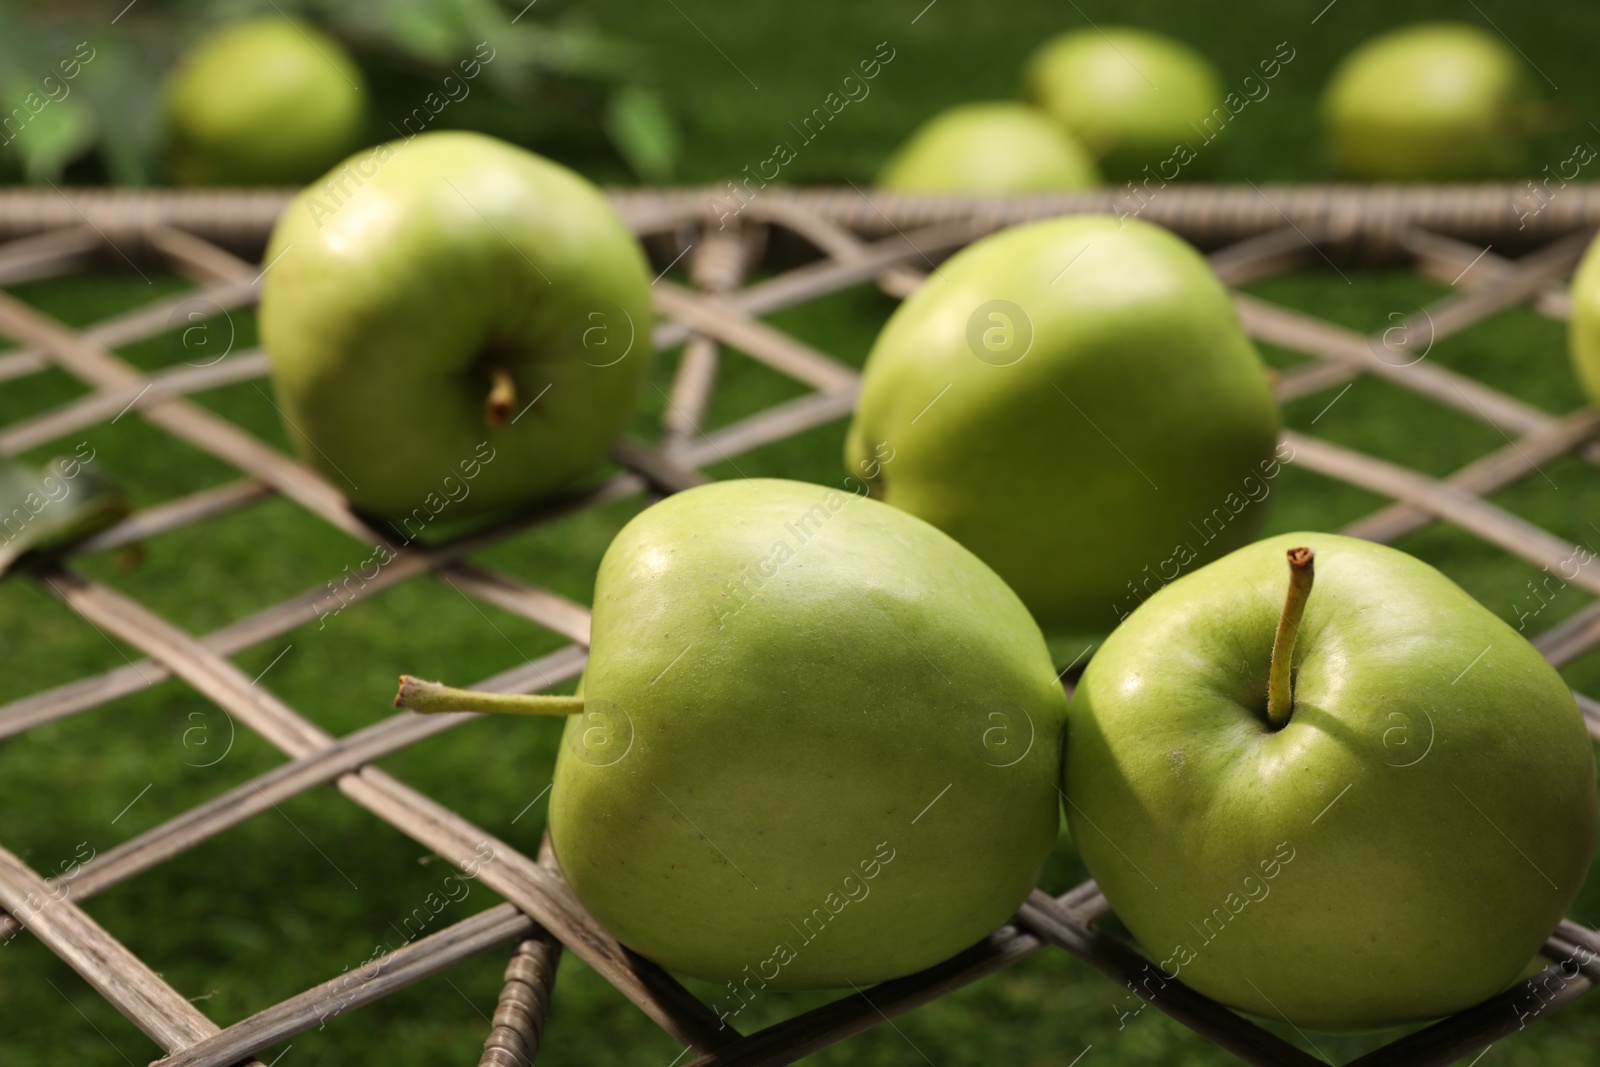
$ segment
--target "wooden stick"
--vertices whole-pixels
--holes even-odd
[[[341,792],[456,865],[475,871],[484,883],[536,919],[670,1033],[687,1044],[712,1050],[730,1036],[712,1012],[660,969],[631,956],[584,911],[561,880],[508,845],[370,765],[335,780]],[[108,587],[63,571],[47,577],[48,585],[97,626],[155,658],[242,723],[291,756],[303,757],[337,742],[333,738],[246,677],[237,667],[157,616]]]
[[[213,413],[180,399],[166,399],[142,409],[141,416],[183,440],[264,481],[354,537],[372,543],[375,533],[353,513],[341,493],[304,467]],[[0,332],[47,351],[64,369],[100,388],[134,385],[142,380],[135,369],[6,293],[0,291]]]
[[[711,296],[697,295],[665,281],[658,281],[652,288],[655,306],[662,313],[692,326],[694,330],[711,336],[806,384],[825,391],[848,388],[856,384],[857,372],[825,354],[745,314],[731,304]]]
[[[1284,374],[1277,390],[1280,399],[1291,399],[1340,384],[1364,372],[1388,380],[1508,433],[1523,434],[1545,429],[1554,418],[1546,413],[1427,360],[1414,362],[1411,354],[1391,354],[1387,361],[1376,353],[1385,350],[1383,336],[1371,338],[1310,316],[1243,294],[1235,294],[1234,303],[1247,333],[1254,339],[1317,357],[1334,365],[1292,370]]]
[[[119,417],[125,411],[142,409],[169,398],[265,377],[268,372],[267,357],[258,350],[238,353],[203,367],[181,365],[154,373],[141,380],[104,388],[51,410],[7,426],[0,433],[0,456],[13,456],[93,425]]]
[[[9,241],[0,250],[0,285],[13,285],[20,282],[60,276],[86,267],[97,253],[106,249],[106,243],[102,235],[80,220],[66,222],[63,226]]]
[[[693,466],[685,464],[673,453],[668,450],[673,440],[682,440],[682,435],[664,433],[661,450],[653,449],[627,437],[618,440],[612,450],[613,458],[644,477],[651,487],[664,494],[669,494],[707,483],[710,479]],[[681,426],[698,425],[690,421],[684,421]],[[697,336],[690,343],[703,339]]]
[[[50,882],[52,892],[69,890],[75,899],[83,900],[124,881],[318,785],[328,783],[367,764],[474,720],[472,715],[422,717],[403,712],[351,734],[314,753],[288,761],[103,853]],[[480,685],[502,691],[528,691],[569,681],[580,674],[586,661],[585,649],[571,646],[484,680]],[[0,937],[15,928],[14,920],[0,917]]]
[[[1458,488],[1394,464],[1287,430],[1282,439],[1293,451],[1296,464],[1365,489],[1421,507],[1538,566],[1557,569],[1574,556],[1574,546],[1519,517]],[[1600,564],[1578,567],[1567,581],[1600,596]]]
[[[719,360],[719,350],[715,338],[697,332],[687,339],[661,421],[661,449],[665,454],[699,434],[715,387]],[[707,292],[724,295],[736,290],[745,273],[747,240],[745,227],[736,224],[724,229],[699,231],[689,268],[691,277],[697,287]]]
[[[1306,233],[1324,235],[1328,240],[1400,251],[1400,236],[1413,227],[1482,244],[1497,241],[1544,242],[1600,221],[1600,190],[1582,183],[1570,184],[1547,207],[1520,220],[1510,208],[1527,190],[1514,182],[1371,188],[1357,185],[1171,185],[1143,205],[1118,188],[1056,193],[1010,194],[911,194],[849,188],[767,188],[745,209],[749,219],[766,220],[783,204],[856,232],[874,236],[981,216],[994,229],[1068,213],[1130,213],[1173,230],[1202,247],[1215,248],[1292,223]],[[259,253],[276,219],[292,197],[293,190],[200,190],[73,188],[62,191],[17,190],[0,201],[0,241],[53,231],[87,229],[125,248],[143,248],[164,226],[230,249]],[[637,234],[662,232],[705,220],[715,224],[727,190],[715,186],[702,188],[606,190],[611,202]]]
[[[359,963],[346,972],[181,1049],[156,1062],[160,1067],[226,1067],[307,1030],[318,1029],[332,1020],[466,960],[537,931],[537,925],[510,904],[501,904],[375,959]]]
[[[1600,409],[1585,408],[1515,441],[1463,467],[1444,480],[1445,484],[1478,496],[1485,496],[1538,472],[1539,465],[1586,446],[1600,433]],[[1436,517],[1425,509],[1406,504],[1391,504],[1345,527],[1342,532],[1347,535],[1389,543],[1436,522]]]
[[[808,301],[880,277],[906,262],[920,262],[925,255],[943,254],[989,231],[991,227],[968,220],[904,234],[894,233],[864,247],[860,257],[811,262],[728,295],[727,304],[748,316],[760,316]],[[683,322],[666,322],[657,327],[652,338],[657,349],[666,349],[683,342],[693,330]]]
[[[218,1028],[179,993],[62,894],[54,890],[12,853],[0,847],[0,904],[20,918],[23,925],[77,972],[156,1043],[169,1050],[191,1044],[216,1032]]]
[[[1401,242],[1405,250],[1414,256],[1412,267],[1425,277],[1469,291],[1475,291],[1498,283],[1515,268],[1515,263],[1491,251],[1441,234],[1412,229]],[[1570,318],[1571,298],[1565,286],[1552,281],[1541,288],[1530,302],[1530,306],[1541,315],[1560,321]]]

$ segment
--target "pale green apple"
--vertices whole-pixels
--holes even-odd
[[[1106,174],[1114,179],[1135,179],[1146,167],[1170,158],[1181,143],[1196,149],[1219,134],[1233,118],[1225,108],[1221,82],[1211,61],[1185,43],[1138,28],[1110,26],[1066,32],[1047,41],[1036,50],[1024,69],[1024,95],[1057,119],[1095,155]]]
[[[670,497],[630,522],[609,548],[598,572],[585,700],[612,720],[570,719],[556,769],[549,824],[560,867],[582,902],[627,945],[677,971],[715,980],[739,979],[746,966],[777,988],[870,983],[915,971],[954,954],[1003,924],[1030,891],[1059,830],[1055,786],[1065,702],[1041,634],[1014,593],[973,555],[926,523],[844,490],[772,479],[712,484]],[[604,729],[625,719],[632,745],[624,754],[620,737]]]
[[[271,16],[233,25],[203,40],[168,78],[163,95],[170,172],[177,181],[189,185],[302,183],[328,167],[358,143],[366,104],[366,84],[356,63],[338,41],[301,20]]]
[[[1334,72],[1322,100],[1323,121],[1333,161],[1340,174],[1362,180],[1453,181],[1508,175],[1526,164],[1532,90],[1524,63],[1499,36],[1468,23],[1429,22],[1394,30],[1368,41],[1344,58]]]
[[[732,1015],[762,989],[864,985],[920,970],[965,949],[1005,922],[1028,895],[1058,834],[1060,742],[1066,703],[1041,634],[1017,596],[971,553],[915,517],[842,489],[779,479],[718,482],[669,497],[633,519],[610,544],[595,581],[592,641],[579,712],[568,721],[551,791],[549,830],[562,872],[581,902],[624,944],[676,972],[730,984],[717,1009]],[[422,710],[506,710],[507,702],[570,713],[571,697],[490,697],[487,704],[430,704],[402,690],[401,703]]]
[[[417,508],[458,517],[538,500],[578,480],[602,461],[629,417],[649,366],[651,317],[648,265],[639,245],[600,192],[580,176],[530,152],[479,134],[440,131],[359,153],[292,201],[276,226],[266,256],[259,322],[286,428],[301,455],[362,509],[386,516],[414,515]]]
[[[1014,192],[1094,188],[1102,182],[1095,166],[1081,145],[1048,116],[1034,108],[1015,103],[980,103],[949,108],[923,124],[886,164],[878,179],[879,187],[910,192]]]
[[[1227,292],[1198,252],[1164,229],[1135,220],[1080,215],[1022,226],[978,241],[942,265],[890,318],[869,355],[846,447],[846,464],[871,477],[873,494],[938,526],[985,560],[1014,588],[1048,631],[1106,631],[1164,581],[1249,540],[1259,525],[1278,465],[1273,453],[1280,425],[1263,366],[1238,321]]]
[[[1361,1030],[1418,1022],[1463,1009],[1513,983],[1568,908],[1588,871],[1596,827],[1595,763],[1584,720],[1562,678],[1521,636],[1433,568],[1391,547],[1326,533],[1296,533],[1260,541],[1169,585],[1136,611],[1094,655],[1072,700],[1063,776],[1067,815],[1075,844],[1104,893],[1153,961],[1137,981],[1155,990],[1173,977],[1233,1007],[1318,1030]],[[1286,549],[1311,547],[1316,575],[1285,666],[1294,666],[1281,729],[1266,714],[1274,638],[1289,581]]]
[[[1571,311],[1569,327],[1569,350],[1576,376],[1592,403],[1600,405],[1600,250],[1600,241],[1591,243],[1573,277],[1571,285]]]

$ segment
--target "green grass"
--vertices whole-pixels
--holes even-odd
[[[1045,34],[1084,23],[1072,6],[940,0],[910,24],[927,1],[785,5],[605,0],[590,7],[598,21],[652,44],[665,89],[687,127],[687,181],[734,177],[883,39],[898,50],[866,101],[852,105],[784,173],[788,182],[867,181],[893,144],[923,117],[956,100],[1009,95],[1021,60]],[[443,881],[449,866],[327,788],[303,796],[88,902],[89,912],[222,1025],[364,962]],[[103,851],[279,763],[280,756],[183,684],[167,682],[0,744],[0,841],[40,871],[58,870],[81,846]],[[1084,1064],[1235,1062],[1152,1010],[1118,1022],[1125,991],[1054,950],[813,1058],[819,1064],[1066,1064],[1092,1044]],[[383,719],[399,671],[475,680],[557,647],[558,639],[508,613],[470,602],[446,585],[419,579],[239,655],[239,666],[316,722],[339,735]],[[1212,163],[1216,180],[1322,180],[1312,103],[1328,69],[1356,41],[1381,28],[1428,15],[1482,19],[1472,6],[1341,0],[1311,26],[1323,3],[1252,3],[1222,10],[1165,0],[1078,3],[1089,18],[1145,24],[1190,38],[1239,75],[1284,39],[1299,50],[1269,99],[1247,111]],[[371,551],[277,499],[150,542],[137,562],[118,552],[81,560],[82,569],[200,634],[338,576]],[[285,1066],[474,1063],[506,957],[498,951],[264,1053]],[[555,725],[483,720],[383,761],[385,769],[530,852],[542,831],[544,800],[511,821],[551,780]],[[147,1063],[158,1049],[27,934],[0,948],[0,1066]],[[1361,379],[1330,409],[1331,391],[1287,405],[1290,426],[1440,476],[1504,443],[1496,431],[1381,382]],[[139,658],[23,579],[0,583],[0,650],[9,696],[26,694]],[[1561,326],[1519,309],[1440,343],[1427,357],[1555,412],[1579,406]],[[679,1050],[588,968],[569,957],[562,966],[542,1062],[667,1065]],[[1478,4],[1560,88],[1576,116],[1600,116],[1600,85],[1590,77],[1597,16],[1565,2]],[[233,479],[237,472],[131,417],[60,442],[59,452],[86,438],[142,506]],[[521,535],[482,554],[482,562],[585,601],[604,545],[642,503],[632,499]],[[1318,272],[1251,285],[1255,295],[1363,330],[1379,329],[1445,291],[1403,272]],[[1442,568],[1500,616],[1513,621],[1536,570],[1449,526],[1435,525],[1399,545]],[[1495,496],[1495,502],[1563,536],[1600,548],[1600,471],[1568,459]],[[858,365],[893,303],[867,287],[772,316],[775,324]],[[1276,481],[1267,532],[1338,528],[1385,503],[1369,494],[1291,466]],[[70,323],[86,324],[184,285],[122,274],[18,286],[21,297]],[[1494,1046],[1483,1065],[1587,1062],[1600,1042],[1600,1011],[1591,999]],[[821,481],[840,479],[841,421],[713,468],[716,477],[778,475]],[[800,393],[795,385],[737,355],[728,357],[711,417],[718,425]],[[54,371],[0,386],[0,423],[13,422],[84,392]],[[286,445],[276,415],[248,382],[197,399],[280,448]],[[827,994],[765,997],[739,1021],[747,1030],[828,998]],[[659,417],[676,354],[659,360],[636,425],[645,433]],[[1086,874],[1065,838],[1046,868],[1045,888],[1062,890]],[[496,902],[476,883],[429,926],[428,933]],[[184,358],[171,335],[124,351],[141,368]],[[1600,693],[1600,655],[1588,655],[1563,671],[1573,686]],[[1541,630],[1582,607],[1589,598],[1569,587],[1534,622]],[[1315,1039],[1336,1062],[1375,1045],[1383,1036]],[[1574,916],[1600,925],[1600,879],[1592,878]],[[1565,158],[1573,130],[1540,145],[1550,161]],[[239,347],[255,343],[249,314],[233,314]],[[596,178],[618,177],[610,162],[586,161]],[[1268,350],[1279,367],[1298,358]]]

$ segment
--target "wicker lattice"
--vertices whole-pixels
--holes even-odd
[[[316,618],[320,587],[198,638],[72,567],[71,556],[32,565],[22,573],[148,659],[0,706],[0,738],[108,703],[159,677],[178,677],[285,753],[286,763],[49,881],[0,847],[0,938],[30,931],[169,1053],[161,1064],[216,1067],[248,1060],[254,1053],[476,954],[515,944],[482,1063],[526,1064],[536,1056],[560,951],[574,951],[687,1049],[689,1065],[789,1063],[1054,945],[1123,983],[1147,964],[1142,955],[1095,924],[1108,908],[1092,881],[1056,898],[1036,891],[1011,923],[941,966],[855,993],[751,1034],[738,1034],[664,971],[623,949],[575,901],[547,853],[530,858],[372,765],[378,759],[473,718],[402,714],[336,739],[241,673],[227,658]],[[480,683],[482,688],[524,692],[575,678],[585,664],[588,612],[581,606],[473,563],[473,553],[533,525],[633,494],[674,491],[704,480],[699,468],[847,415],[855,398],[856,371],[761,321],[761,315],[861,283],[904,296],[938,256],[1003,225],[1056,213],[1139,207],[1105,194],[1000,199],[891,197],[835,191],[766,192],[729,219],[726,204],[698,192],[619,192],[614,199],[637,232],[671,254],[686,253],[697,292],[662,281],[655,286],[658,348],[687,343],[658,446],[623,442],[616,455],[626,469],[584,495],[533,510],[495,529],[430,549],[392,547],[396,558],[354,596],[430,574],[570,639],[570,646]],[[1377,339],[1240,294],[1240,315],[1253,337],[1315,358],[1278,380],[1283,399],[1339,387],[1360,375],[1375,375],[1499,430],[1509,443],[1442,480],[1302,434],[1288,433],[1297,464],[1394,500],[1348,531],[1386,541],[1446,521],[1538,567],[1559,567],[1575,547],[1484,499],[1566,453],[1600,464],[1600,411],[1550,414],[1427,361],[1395,357],[1424,330],[1435,341],[1521,302],[1557,319],[1568,311],[1563,284],[1600,220],[1600,189],[1573,188],[1519,227],[1514,189],[1169,189],[1139,211],[1210,250],[1217,272],[1233,285],[1319,263],[1329,253],[1405,260],[1458,291]],[[507,901],[226,1028],[219,1028],[88,916],[87,899],[303,791],[327,784],[443,857],[465,866]],[[75,332],[0,290],[0,331],[22,346],[0,357],[0,381],[58,367],[92,388],[90,395],[0,430],[0,455],[11,455],[130,411],[243,472],[244,479],[139,511],[78,549],[103,551],[281,495],[368,545],[390,543],[308,469],[185,398],[187,393],[265,374],[260,353],[238,353],[214,365],[140,374],[110,349],[167,330],[180,296]],[[151,255],[202,284],[198,294],[219,310],[251,304],[260,269],[236,255],[258,253],[284,194],[0,194],[0,284],[71,272],[98,261]],[[1522,986],[1361,1057],[1360,1064],[1440,1064],[1470,1053],[1518,1028]],[[1129,981],[1159,1009],[1251,1064],[1312,1065],[1316,1058],[1174,981],[1152,993]],[[813,388],[806,396],[710,432],[700,428],[725,344]],[[1536,979],[1546,1011],[1600,984],[1600,933],[1564,921],[1543,949],[1553,965]],[[1536,639],[1545,656],[1560,665],[1600,644],[1600,599]],[[822,257],[745,286],[745,268],[770,231],[798,237]],[[1583,567],[1571,582],[1600,597],[1600,572]],[[1592,733],[1600,738],[1600,703],[1578,695]],[[1533,249],[1513,260],[1477,245]]]

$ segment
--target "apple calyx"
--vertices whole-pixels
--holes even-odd
[[[1293,708],[1292,675],[1292,659],[1299,627],[1314,580],[1314,551],[1308,547],[1294,547],[1286,552],[1290,570],[1288,590],[1274,638],[1269,675],[1267,715],[1272,730],[1281,729],[1289,721]]]
[[[491,387],[485,402],[485,420],[490,427],[500,427],[505,425],[515,404],[517,393],[515,381],[505,368],[497,364],[490,368]]]
[[[560,696],[544,694],[506,694],[456,688],[402,674],[393,706],[407,708],[422,715],[452,712],[470,712],[533,715],[566,715],[582,713],[585,699],[579,696]]]

